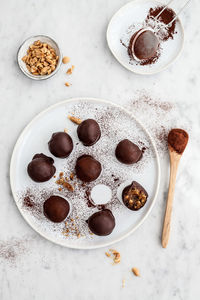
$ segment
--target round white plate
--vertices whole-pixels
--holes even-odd
[[[117,11],[109,23],[107,30],[107,39],[108,45],[112,53],[117,60],[126,68],[131,71],[136,73],[145,75],[149,75],[160,72],[166,68],[177,58],[181,51],[183,47],[184,37],[184,31],[181,22],[179,18],[177,18],[176,27],[177,32],[174,36],[174,38],[162,43],[162,47],[161,54],[157,61],[153,64],[143,66],[136,63],[135,61],[131,60],[127,52],[127,48],[122,44],[128,45],[130,39],[134,32],[135,32],[141,28],[150,8],[153,8],[159,5],[163,5],[163,3],[155,1],[149,0],[136,0],[127,4]]]
[[[10,168],[10,179],[12,192],[17,206],[27,223],[37,232],[47,239],[63,246],[82,249],[91,249],[106,246],[121,240],[138,228],[148,216],[155,202],[158,191],[160,176],[160,170],[158,154],[156,148],[152,139],[144,127],[127,111],[123,108],[110,102],[104,100],[89,98],[78,98],[64,101],[52,106],[39,114],[28,124],[19,137],[14,149],[12,156]],[[82,238],[73,237],[66,237],[62,234],[64,223],[58,224],[53,223],[47,220],[42,213],[37,217],[28,209],[23,207],[22,195],[27,189],[31,190],[38,195],[44,195],[44,191],[53,191],[58,194],[58,186],[55,182],[55,177],[45,183],[36,183],[31,180],[28,175],[26,169],[34,154],[42,152],[54,158],[55,164],[57,170],[56,175],[64,170],[68,173],[73,171],[74,165],[77,157],[84,153],[91,154],[101,162],[103,170],[101,176],[92,184],[106,184],[112,180],[113,174],[118,177],[124,182],[138,181],[147,191],[149,195],[148,201],[143,208],[136,212],[128,210],[118,199],[120,187],[113,190],[114,195],[114,200],[111,209],[116,219],[116,226],[112,233],[108,236],[101,237],[89,234],[86,219],[98,208],[92,208],[88,207],[79,184],[76,185],[78,194],[69,194],[72,192],[65,192],[65,197],[69,198],[73,206],[78,205],[81,216],[79,221],[86,233]],[[77,126],[66,117],[73,113],[82,119],[91,118],[95,119],[100,123],[102,134],[101,138],[97,143],[91,147],[84,147],[78,139],[76,131]],[[130,166],[124,165],[117,161],[114,154],[115,148],[117,143],[124,138],[128,138],[142,147],[143,142],[146,147],[142,160],[137,164]],[[57,131],[62,131],[66,127],[74,142],[74,150],[68,159],[60,159],[52,156],[48,149],[48,142],[52,134]]]

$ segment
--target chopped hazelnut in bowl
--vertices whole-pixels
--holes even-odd
[[[47,36],[41,35],[33,36],[25,40],[20,47],[17,54],[17,58],[18,64],[22,72],[28,77],[35,80],[42,80],[47,79],[56,74],[62,62],[62,55],[59,47],[57,43],[51,38]]]

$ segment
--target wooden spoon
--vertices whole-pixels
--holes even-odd
[[[170,230],[170,226],[172,210],[173,199],[174,197],[175,185],[177,172],[180,160],[185,149],[187,145],[189,137],[187,133],[187,132],[181,129],[173,129],[169,132],[168,139],[168,146],[170,158],[170,177],[168,195],[166,208],[162,235],[162,244],[163,248],[166,248],[169,240]]]

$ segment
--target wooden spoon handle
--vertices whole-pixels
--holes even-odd
[[[168,195],[166,207],[164,222],[163,226],[162,239],[162,244],[163,248],[166,248],[169,240],[170,231],[170,227],[172,208],[174,195],[175,187],[176,177],[179,161],[179,156],[178,158],[176,154],[174,157],[173,152],[170,156],[170,162],[171,160],[170,169],[170,177]]]

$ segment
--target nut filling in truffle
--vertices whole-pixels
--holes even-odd
[[[144,188],[138,183],[134,181],[133,181],[131,185],[127,186],[123,191],[122,196],[123,201],[126,207],[130,209],[131,210],[137,211],[138,210],[144,206],[147,200],[148,196],[148,195]]]

